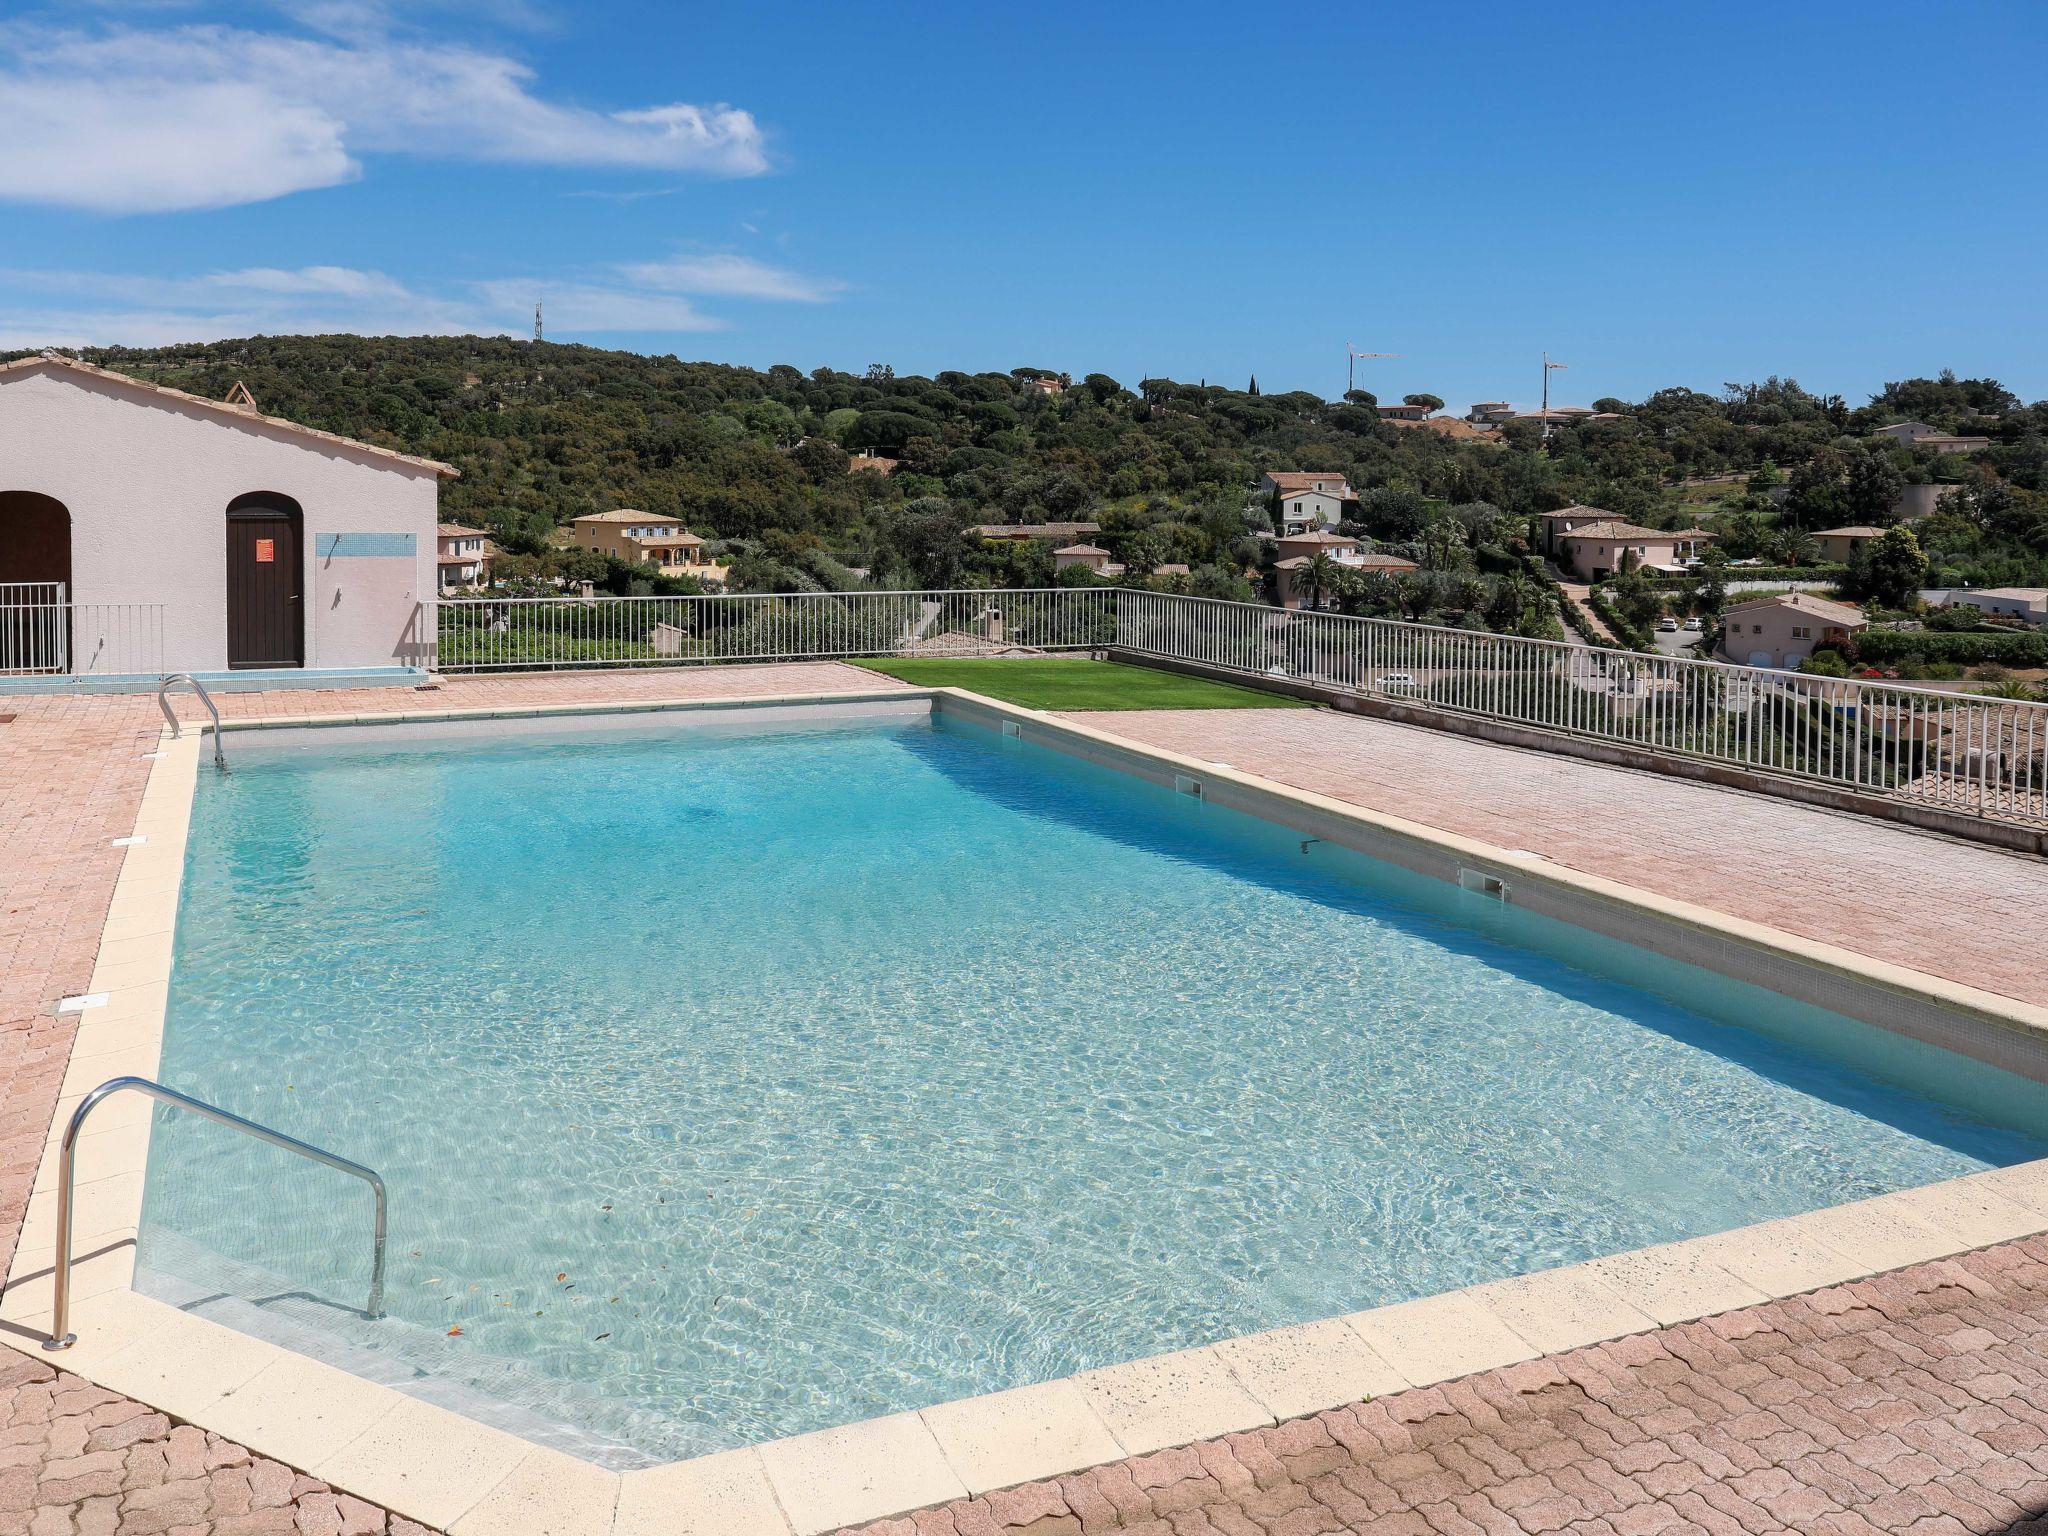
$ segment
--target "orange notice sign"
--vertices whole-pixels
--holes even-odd
[[[255,542],[255,551],[254,556],[256,563],[275,563],[275,540],[271,538],[258,538]]]

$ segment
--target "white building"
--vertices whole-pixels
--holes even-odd
[[[1947,594],[1951,606],[1971,606],[1985,613],[2019,619],[2037,626],[2048,625],[2048,588],[1995,588],[1991,589],[1954,589]]]
[[[354,670],[431,664],[436,590],[438,484],[456,473],[450,466],[259,414],[254,406],[205,399],[49,353],[0,366],[0,606],[61,590],[56,624],[36,638],[37,654],[0,655],[0,672],[35,671],[135,677],[171,671]]]

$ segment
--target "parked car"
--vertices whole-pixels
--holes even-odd
[[[1703,621],[1697,617],[1693,617],[1686,620],[1683,627],[1686,632],[1703,632]]]
[[[1666,617],[1657,622],[1656,629],[1658,633],[1678,633],[1679,626],[1676,620],[1670,617]]]
[[[1418,679],[1410,672],[1384,674],[1375,680],[1374,686],[1381,691],[1398,692],[1418,691],[1421,686]]]

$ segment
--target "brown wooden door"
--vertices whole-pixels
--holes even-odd
[[[228,663],[234,669],[298,667],[304,662],[300,520],[296,512],[279,507],[245,506],[228,511],[227,587]]]

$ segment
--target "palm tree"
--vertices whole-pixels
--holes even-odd
[[[1307,594],[1309,600],[1307,606],[1314,610],[1321,609],[1323,596],[1335,585],[1339,569],[1326,551],[1318,550],[1295,572],[1297,589]]]

